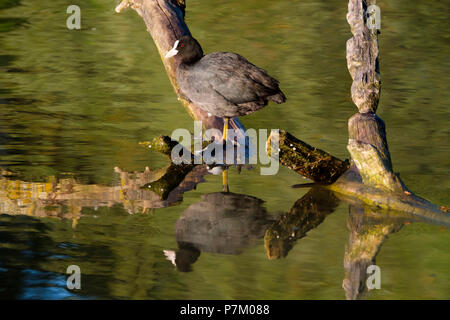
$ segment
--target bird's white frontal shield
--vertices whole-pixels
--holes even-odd
[[[176,49],[178,45],[179,41],[180,40],[177,40],[174,45],[172,49],[166,53],[165,58],[169,58],[175,56],[177,53],[178,55],[178,50]]]

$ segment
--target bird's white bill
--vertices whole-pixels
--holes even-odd
[[[179,41],[180,40],[177,40],[174,45],[172,49],[166,53],[165,58],[169,58],[175,56],[177,53],[178,55],[178,50],[176,49],[178,45]]]
[[[163,250],[164,254],[165,255],[167,260],[171,261],[171,262],[175,267],[176,265],[176,253],[175,251],[167,250]]]

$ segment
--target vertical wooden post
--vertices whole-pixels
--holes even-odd
[[[353,80],[351,91],[353,100],[358,108],[360,113],[375,113],[377,109],[379,100],[381,84],[379,68],[379,62],[378,37],[377,32],[370,31],[367,25],[367,11],[368,5],[374,5],[377,0],[349,0],[348,9],[347,20],[350,26],[353,37],[347,41],[347,62],[348,68]]]
[[[353,35],[347,42],[347,63],[350,74],[353,80],[351,91],[353,101],[357,107],[359,112],[351,117],[348,122],[349,140],[347,147],[360,174],[364,184],[389,191],[398,192],[406,190],[404,186],[398,178],[392,171],[392,165],[386,137],[385,125],[382,119],[375,114],[378,107],[381,87],[379,64],[378,33],[377,29],[370,30],[367,23],[370,13],[368,7],[376,4],[376,0],[349,0],[347,19]]]

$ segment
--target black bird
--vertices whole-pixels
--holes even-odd
[[[181,92],[184,96],[209,114],[224,118],[223,140],[226,140],[229,118],[247,115],[256,111],[266,106],[269,100],[280,104],[286,102],[286,97],[280,89],[278,81],[268,75],[266,71],[254,65],[243,57],[235,53],[223,52],[216,52],[205,55],[198,41],[189,35],[186,35],[176,41],[173,47],[164,57],[168,58],[176,56],[181,60],[177,70],[177,81]],[[223,173],[223,181],[224,191],[228,191],[227,169]]]
[[[216,52],[204,55],[201,47],[197,40],[190,36],[184,36],[176,41],[172,49],[165,55],[166,59],[178,55],[180,62],[177,71],[177,80],[182,94],[205,111],[218,117],[229,118],[247,115],[256,111],[267,105],[269,100],[280,104],[287,100],[280,88],[277,80],[269,76],[266,71],[254,65],[238,54],[225,52]]]

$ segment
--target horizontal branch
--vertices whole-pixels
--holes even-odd
[[[283,130],[280,130],[279,135],[279,158],[281,163],[299,174],[320,184],[330,184],[337,180],[349,167],[349,162],[341,160],[324,151],[314,147],[300,140]],[[267,152],[270,156],[270,143],[274,137],[272,133],[268,139],[267,148]]]

